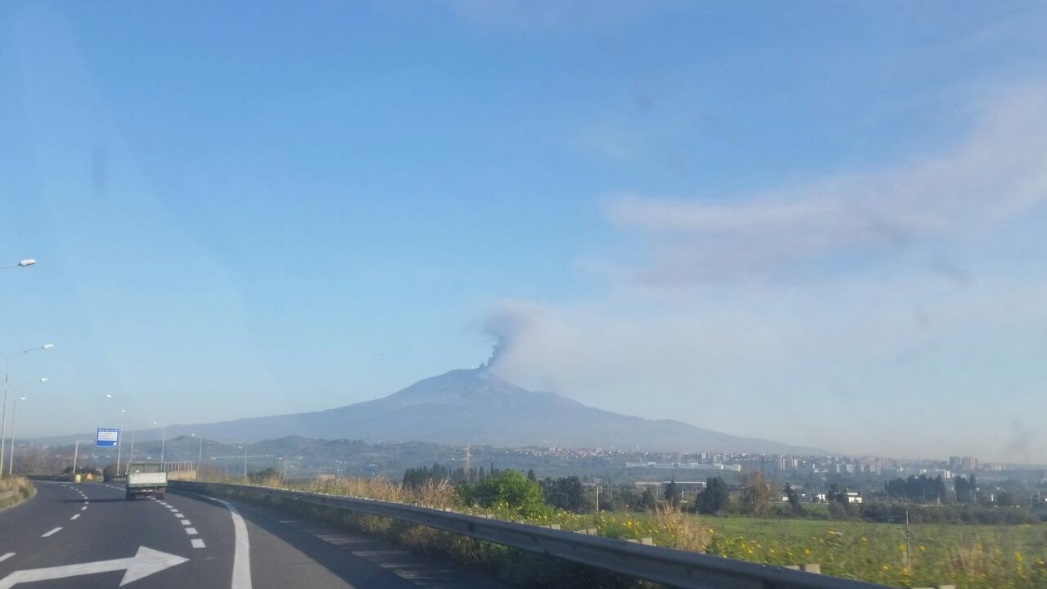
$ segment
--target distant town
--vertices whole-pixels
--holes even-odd
[[[703,452],[646,452],[596,448],[457,446],[416,442],[375,444],[346,440],[316,440],[296,436],[247,444],[227,444],[185,435],[171,440],[140,442],[134,452],[134,460],[162,460],[225,476],[242,476],[272,468],[290,479],[349,476],[382,476],[398,481],[408,469],[438,465],[467,477],[480,477],[493,470],[515,469],[542,478],[576,476],[585,484],[632,485],[640,488],[676,482],[683,491],[700,490],[711,477],[719,477],[732,484],[745,473],[761,472],[779,489],[789,484],[807,501],[824,501],[833,484],[850,493],[853,501],[889,496],[891,481],[938,481],[920,488],[925,502],[956,502],[966,481],[976,481],[981,503],[1041,502],[1047,499],[1047,466],[980,461],[973,456],[952,456],[945,460],[834,456],[813,456]],[[26,446],[15,452],[14,470],[29,473],[56,472],[71,468],[76,450],[80,465],[101,469],[116,463],[117,453],[111,448]],[[132,457],[126,453],[121,458],[125,462]]]

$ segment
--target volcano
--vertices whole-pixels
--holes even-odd
[[[514,447],[531,446],[574,448],[615,448],[626,450],[736,452],[778,454],[825,454],[825,450],[798,447],[767,440],[740,437],[697,427],[676,420],[651,420],[619,414],[587,406],[557,394],[527,390],[506,381],[483,366],[475,369],[462,369],[425,379],[386,397],[322,411],[187,426],[177,425],[167,427],[167,436],[193,432],[211,439],[250,442],[293,435],[330,439],[359,439],[369,443],[414,441],[461,445],[470,444]]]

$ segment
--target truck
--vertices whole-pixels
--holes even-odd
[[[167,473],[163,469],[161,463],[133,463],[128,465],[126,485],[126,500],[132,500],[141,495],[151,496],[163,501],[168,481]]]

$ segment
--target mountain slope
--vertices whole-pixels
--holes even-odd
[[[529,391],[505,381],[485,368],[456,370],[420,381],[387,397],[319,412],[284,415],[188,426],[175,425],[167,428],[167,436],[196,433],[211,439],[237,440],[247,442],[293,435],[330,439],[359,439],[370,442],[393,442],[416,441],[452,444],[484,444],[500,446],[610,447],[626,449],[772,453],[821,454],[825,450],[796,447],[760,439],[738,437],[696,427],[675,420],[648,420],[614,413],[586,406],[556,394]]]

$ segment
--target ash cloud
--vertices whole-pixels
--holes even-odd
[[[484,369],[496,369],[498,364],[520,339],[521,335],[530,321],[529,317],[530,313],[523,304],[504,304],[493,312],[485,320],[482,329],[484,334],[493,338],[495,342],[490,356],[480,367]]]

